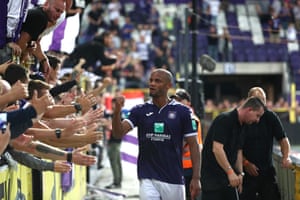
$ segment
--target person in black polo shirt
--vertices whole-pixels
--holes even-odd
[[[245,100],[243,104],[237,108],[228,112],[224,112],[215,118],[210,127],[206,136],[202,152],[201,182],[202,184],[202,200],[237,200],[239,196],[238,192],[241,191],[242,182],[244,174],[242,170],[242,153],[241,149],[243,144],[242,129],[244,124],[257,123],[264,112],[264,104],[258,97],[252,97]]]
[[[289,156],[290,150],[290,143],[285,131],[279,118],[275,112],[266,109],[264,114],[259,122],[260,123],[250,125],[245,127],[245,142],[243,148],[243,154],[244,158],[243,163],[245,174],[243,185],[243,190],[240,197],[241,200],[280,200],[280,194],[277,182],[275,169],[272,160],[273,144],[274,138],[278,141],[282,155],[281,166],[285,168],[290,168],[292,163],[292,162]],[[248,91],[248,96],[255,96],[260,98],[266,104],[266,95],[263,89],[259,87],[253,87]]]

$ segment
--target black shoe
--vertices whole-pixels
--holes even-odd
[[[107,189],[116,189],[121,188],[121,184],[117,184],[113,183],[112,184],[105,187]]]

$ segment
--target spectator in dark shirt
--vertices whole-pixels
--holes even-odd
[[[165,54],[164,53],[160,48],[155,48],[155,53],[156,55],[154,61],[154,65],[158,68],[162,68],[169,69],[168,61],[167,59],[167,55]]]
[[[91,3],[91,10],[89,11],[87,15],[88,19],[88,24],[86,29],[84,33],[83,32],[83,37],[80,42],[80,43],[84,43],[89,41],[93,39],[97,32],[98,32],[99,28],[104,28],[104,30],[108,26],[103,18],[102,14],[104,13],[104,8],[103,10],[101,1],[96,1]]]
[[[218,57],[218,44],[219,36],[218,38],[216,27],[213,25],[211,25],[209,29],[209,32],[207,37],[208,43],[208,53],[211,57],[217,61],[219,60]]]
[[[48,75],[50,68],[48,61],[46,56],[42,50],[39,42],[41,38],[41,34],[45,31],[48,26],[55,24],[61,15],[65,10],[65,1],[49,0],[41,7],[34,8],[29,10],[25,21],[22,26],[20,37],[16,42],[22,50],[21,62],[27,63],[30,56],[33,55],[42,63],[42,67],[44,70],[46,76]]]
[[[287,30],[288,26],[290,22],[293,22],[292,17],[293,19],[293,15],[290,3],[289,1],[283,1],[283,5],[279,14],[279,17],[281,21],[283,29],[286,30]]]
[[[117,60],[114,58],[108,57],[105,52],[106,48],[110,47],[111,44],[112,46],[112,34],[108,31],[103,32],[100,36],[96,36],[92,41],[82,44],[78,45],[64,62],[63,67],[69,67],[73,68],[76,63],[78,63],[79,59],[83,58],[86,62],[83,66],[83,68],[96,74],[101,76],[105,75],[104,70],[113,70],[113,65]],[[102,64],[98,64],[99,61]]]
[[[149,14],[148,15],[147,24],[153,25],[155,26],[159,26],[160,15],[157,9],[158,8],[156,8],[152,6]]]
[[[223,33],[219,41],[220,41],[220,47],[222,59],[223,62],[232,62],[232,51],[231,36],[227,28],[228,27],[223,27]]]
[[[271,13],[271,17],[269,21],[269,35],[270,33],[269,37],[270,43],[280,43],[281,39],[280,38],[280,29],[282,28],[281,26],[281,22],[279,17],[277,13],[274,13],[276,12],[272,10]]]
[[[132,38],[131,34],[134,30],[135,28],[132,22],[131,23],[131,18],[128,16],[126,16],[125,19],[125,23],[121,28],[120,33],[121,31],[121,38],[124,40],[131,40]]]

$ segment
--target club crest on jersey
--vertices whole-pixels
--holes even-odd
[[[169,119],[175,119],[176,117],[176,111],[169,111],[168,116]]]

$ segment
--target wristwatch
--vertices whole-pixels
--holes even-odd
[[[79,103],[75,103],[73,104],[76,111],[76,114],[81,114],[82,108],[80,104]]]
[[[57,128],[55,130],[56,137],[59,139],[61,137],[61,133],[62,133],[61,129]]]

